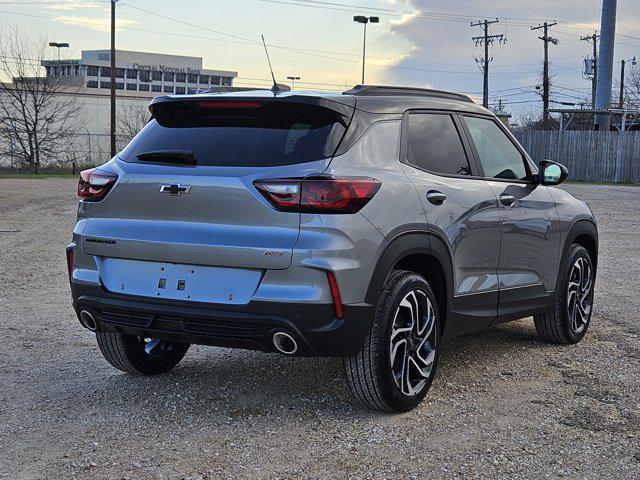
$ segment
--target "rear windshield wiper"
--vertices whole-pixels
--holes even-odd
[[[154,163],[181,164],[192,165],[196,165],[197,161],[192,150],[160,150],[156,151],[143,152],[136,155],[139,161]]]

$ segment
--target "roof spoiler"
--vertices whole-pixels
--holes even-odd
[[[413,87],[385,86],[375,85],[356,85],[351,89],[343,92],[344,95],[363,96],[412,96],[433,97],[456,100],[474,103],[471,98],[463,94],[438,90]]]
[[[149,105],[149,110],[154,117],[158,110],[171,104],[190,104],[194,107],[205,107],[213,102],[217,108],[223,108],[225,102],[235,107],[242,102],[244,107],[255,107],[273,102],[311,105],[331,110],[338,113],[342,116],[350,119],[355,109],[355,99],[347,97],[329,99],[318,96],[298,95],[276,96],[268,89],[269,95],[256,95],[257,92],[247,92],[247,96],[240,93],[218,94],[206,94],[161,96],[153,98]]]

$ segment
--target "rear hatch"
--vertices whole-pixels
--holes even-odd
[[[253,185],[253,180],[304,177],[323,173],[348,127],[354,108],[317,97],[289,96],[282,98],[241,97],[229,95],[157,98],[152,104],[153,119],[108,167],[117,173],[118,180],[103,200],[86,203],[87,222],[82,234],[82,250],[97,257],[102,282],[108,289],[123,293],[222,303],[247,303],[266,269],[285,269],[290,265],[294,246],[299,231],[300,213],[277,211]],[[212,286],[201,292],[202,283]]]

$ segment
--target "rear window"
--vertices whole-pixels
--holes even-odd
[[[140,162],[139,155],[147,162],[153,162],[152,157],[157,153],[166,163],[172,152],[183,155],[187,152],[191,153],[197,165],[212,166],[247,166],[254,167],[287,165],[312,161],[330,157],[336,149],[346,130],[345,120],[336,112],[322,107],[280,102],[268,102],[254,106],[256,102],[247,102],[236,108],[220,107],[222,101],[202,102],[202,106],[192,102],[170,102],[158,105],[154,117],[120,154],[123,161]],[[213,108],[205,105],[215,104]]]

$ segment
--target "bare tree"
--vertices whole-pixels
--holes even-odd
[[[39,172],[43,162],[59,160],[62,153],[70,147],[68,140],[83,122],[81,115],[81,108],[76,96],[77,89],[65,83],[62,77],[44,77],[41,63],[46,51],[47,42],[43,39],[29,38],[16,28],[10,28],[0,33],[0,129],[7,140],[4,144],[4,150],[8,147],[13,157],[35,173]]]
[[[148,101],[142,101],[133,99],[127,99],[118,105],[118,128],[117,132],[118,136],[118,149],[120,150],[136,136],[149,121],[151,117],[148,105]]]
[[[632,108],[640,108],[640,66],[633,66],[629,72],[629,76],[625,83],[625,100],[626,105]]]
[[[518,129],[525,130],[537,130],[558,129],[559,125],[558,120],[552,117],[549,120],[547,124],[544,123],[541,109],[530,106],[528,107],[522,108],[516,116],[516,122],[518,125]]]

